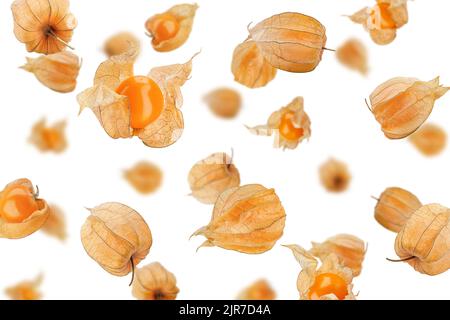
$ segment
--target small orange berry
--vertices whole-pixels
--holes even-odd
[[[314,282],[312,286],[310,287],[309,292],[309,299],[314,300],[318,300],[323,296],[329,294],[334,294],[339,300],[343,300],[348,294],[347,284],[345,280],[340,276],[333,273],[322,273],[316,277]]]
[[[164,107],[164,97],[160,88],[153,80],[145,76],[133,76],[123,81],[116,90],[117,93],[128,97],[130,105],[130,111],[131,115],[130,122],[131,127],[135,129],[141,129],[153,122],[160,116]]]

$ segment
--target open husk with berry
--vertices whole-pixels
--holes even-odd
[[[167,147],[174,143],[181,137],[184,127],[183,115],[180,109],[183,103],[182,93],[180,89],[190,76],[192,65],[192,58],[186,63],[153,68],[147,76],[134,76],[133,67],[138,51],[131,50],[123,54],[111,57],[100,65],[95,75],[94,86],[80,93],[77,98],[80,106],[80,112],[87,108],[91,109],[108,135],[113,139],[137,137],[147,146],[157,148]]]
[[[8,184],[0,193],[0,238],[18,239],[26,237],[40,229],[46,221],[49,215],[50,210],[45,200],[40,199],[38,190],[34,188],[30,180],[26,179],[19,179]]]

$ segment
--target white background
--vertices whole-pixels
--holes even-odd
[[[395,235],[379,226],[373,218],[374,201],[369,196],[376,196],[389,186],[399,186],[413,191],[424,203],[437,202],[450,206],[450,150],[433,160],[423,157],[406,141],[391,141],[385,138],[363,101],[378,84],[395,76],[413,76],[427,81],[440,74],[443,84],[450,84],[450,46],[444,32],[450,29],[449,0],[420,0],[409,3],[410,22],[400,30],[395,43],[384,47],[374,45],[363,28],[343,17],[375,2],[370,0],[279,0],[213,1],[201,0],[190,39],[182,48],[170,53],[155,53],[145,35],[143,25],[147,18],[174,5],[176,1],[131,0],[127,1],[96,0],[90,1],[72,0],[71,7],[79,22],[72,43],[84,61],[76,91],[70,94],[57,94],[42,86],[31,74],[18,69],[28,55],[24,46],[14,38],[10,1],[0,1],[1,84],[0,99],[0,184],[4,185],[17,178],[27,177],[40,187],[42,197],[63,207],[68,219],[69,239],[65,245],[38,232],[23,240],[0,240],[0,297],[4,298],[2,289],[24,279],[31,279],[41,272],[45,274],[42,290],[45,299],[132,299],[128,276],[120,279],[107,273],[86,255],[80,241],[79,230],[89,212],[84,209],[109,201],[122,202],[134,208],[143,215],[152,230],[154,243],[145,263],[159,261],[177,276],[181,299],[233,299],[241,289],[261,277],[269,279],[280,299],[297,299],[296,281],[300,268],[289,250],[279,245],[295,243],[308,247],[310,241],[320,241],[338,233],[353,233],[368,242],[369,246],[362,274],[353,282],[360,299],[414,299],[449,298],[450,277],[448,273],[433,277],[421,275],[407,265],[386,262],[385,257],[396,257],[393,247]],[[183,88],[185,102],[183,107],[186,129],[182,138],[174,145],[163,150],[147,148],[138,140],[111,140],[88,109],[79,117],[75,94],[91,85],[96,68],[105,58],[99,49],[107,37],[122,29],[132,31],[143,40],[143,51],[136,66],[136,73],[145,74],[154,66],[183,62],[201,49],[201,53],[195,60],[191,79]],[[188,196],[187,173],[194,163],[214,152],[227,151],[235,150],[235,161],[244,184],[258,183],[275,188],[287,212],[287,221],[284,236],[271,251],[261,255],[247,255],[216,248],[195,249],[205,240],[200,237],[187,241],[191,233],[209,222],[212,207],[200,203]],[[339,65],[332,52],[325,52],[320,66],[310,74],[294,74],[279,72],[275,80],[263,89],[250,90],[234,82],[230,69],[233,48],[247,37],[247,24],[284,11],[295,11],[314,16],[327,27],[328,47],[335,48],[354,35],[369,47],[371,71],[367,79]],[[272,139],[250,135],[243,126],[264,123],[271,112],[288,103],[297,95],[304,96],[306,110],[312,121],[312,138],[294,150],[283,151],[272,149]],[[68,119],[69,149],[63,155],[42,154],[26,142],[32,124],[46,116],[50,122]],[[143,158],[161,165],[165,175],[163,187],[154,196],[140,196],[123,180],[122,171]],[[214,117],[202,101],[202,95],[218,86],[232,86],[243,94],[244,106],[237,120],[225,121]],[[353,176],[350,190],[344,194],[332,195],[325,192],[318,181],[318,166],[330,156],[346,161]],[[450,94],[438,101],[429,121],[448,127],[450,116]]]

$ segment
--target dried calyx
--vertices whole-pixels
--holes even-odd
[[[288,245],[287,248],[291,249],[296,259],[299,263],[302,269],[297,280],[297,288],[300,294],[300,300],[355,300],[355,296],[352,291],[353,287],[352,283],[353,279],[353,274],[352,269],[343,265],[336,254],[330,253],[324,257],[320,266],[318,261],[314,255],[297,245]]]
[[[36,0],[32,1],[24,0],[15,0],[11,7],[14,19],[14,32],[17,39],[21,42],[25,44],[28,51],[46,54],[58,53],[68,47],[73,49],[69,44],[72,38],[73,32],[77,25],[76,18],[69,11],[69,0]]]
[[[147,76],[135,76],[133,70],[134,62],[138,54],[137,48],[133,48],[128,52],[112,57],[101,64],[97,70],[94,81],[94,86],[80,93],[77,97],[80,107],[80,112],[86,108],[90,108],[94,113],[107,134],[114,139],[123,138],[139,137],[146,146],[157,148],[162,148],[173,144],[181,137],[184,127],[183,115],[180,109],[183,102],[181,88],[188,79],[192,69],[192,61],[195,56],[185,63],[153,68]]]
[[[377,0],[375,5],[370,8],[367,7],[360,10],[349,17],[353,22],[360,24],[368,31],[373,41],[379,45],[386,45],[394,41],[396,37],[398,29],[405,25],[408,21],[408,17],[407,0]]]
[[[21,67],[23,69],[34,74],[37,79],[45,86],[52,90],[62,93],[67,93],[71,92],[76,88],[77,80],[81,66],[81,60],[76,54],[66,51],[56,53],[47,55],[42,55],[37,58],[27,58],[27,63]]]
[[[134,283],[133,281],[132,293],[134,297],[140,300],[175,300],[179,290],[176,284],[176,279],[173,273],[170,272],[166,269],[158,262],[154,262],[136,270],[136,277]]]
[[[214,204],[223,192],[230,188],[238,187],[240,184],[240,175],[238,170],[233,163],[233,155],[230,156],[225,153],[215,153],[196,163],[191,169],[188,175],[188,180],[193,197],[194,197],[199,201],[206,204]]]
[[[139,213],[127,206],[119,203],[105,203],[90,210],[90,215],[82,227],[81,232],[81,238],[83,246],[89,256],[94,260],[105,270],[111,274],[117,276],[125,276],[132,272],[131,284],[134,279],[134,269],[147,255],[152,244],[152,236],[148,225]]]
[[[375,118],[381,126],[381,128],[387,138],[392,139],[401,139],[406,137],[415,132],[428,118],[433,109],[436,100],[446,94],[449,88],[440,84],[438,77],[430,81],[421,81],[415,78],[398,77],[387,81],[376,88],[370,96],[371,110]]]
[[[208,225],[197,230],[192,236],[204,235],[207,239],[200,247],[211,247],[218,246],[225,249],[250,254],[257,254],[265,252],[271,249],[282,235],[284,230],[286,215],[280,200],[273,189],[268,189],[261,185],[253,184],[228,189],[220,195],[215,204],[211,220]]]
[[[296,97],[286,106],[272,113],[267,121],[266,125],[260,125],[253,127],[247,127],[252,134],[263,136],[275,136],[274,141],[274,148],[294,149],[304,140],[309,138],[311,134],[311,123],[309,117],[304,110],[304,101],[302,97]]]
[[[187,40],[191,32],[196,12],[198,8],[198,4],[180,4],[172,7],[164,13],[157,14],[151,17],[146,21],[145,26],[148,36],[151,37],[154,50],[161,52],[165,52],[175,50],[184,44]]]
[[[390,259],[390,261],[399,262],[405,262],[412,266],[415,270],[423,274],[432,275],[437,275],[447,271],[450,267],[450,234],[448,231],[450,227],[450,210],[447,208],[438,204],[429,204],[422,207],[414,212],[397,235],[395,242],[395,250],[399,258],[398,260]]]
[[[414,212],[422,206],[422,204],[416,196],[407,190],[397,187],[389,187],[378,198],[374,198],[377,200],[374,216],[378,223],[387,229],[394,232],[398,233],[402,228]]]
[[[324,50],[335,51],[325,48],[326,40],[326,28],[317,20],[304,14],[293,12],[285,12],[267,18],[253,26],[248,26],[249,37],[235,48],[233,55],[232,64],[232,72],[236,81],[250,88],[256,88],[265,86],[275,77],[277,69],[297,73],[312,72],[320,62]]]
[[[0,193],[0,238],[18,239],[26,237],[40,229],[46,221],[49,215],[49,208],[46,202],[39,198],[39,189],[33,187],[32,183],[27,179],[19,179],[8,184]]]

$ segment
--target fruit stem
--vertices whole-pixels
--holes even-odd
[[[231,166],[233,162],[234,156],[234,150],[235,149],[231,148],[231,156],[230,161],[227,165],[228,170]]]
[[[370,112],[373,113],[372,108],[370,107],[368,102],[366,98],[365,100],[365,103]]]
[[[405,262],[411,260],[415,258],[414,256],[410,256],[410,257],[399,259],[394,259],[386,258],[386,260],[388,260],[390,262],[396,262],[394,263],[401,262]]]
[[[35,200],[39,198],[40,190],[39,191],[39,187],[37,184],[35,187],[36,191],[34,195],[34,198]]]
[[[135,267],[133,259],[133,257],[130,258],[130,259],[132,271],[132,275],[131,280],[129,284],[130,287],[133,283],[135,274]]]
[[[327,51],[336,52],[336,50],[334,49],[332,49],[324,47],[322,49]]]
[[[59,36],[55,34],[53,30],[49,28],[47,31],[47,35],[49,35],[55,38],[55,39],[63,44],[72,50],[75,50],[75,48],[70,45],[65,41],[59,37]]]

